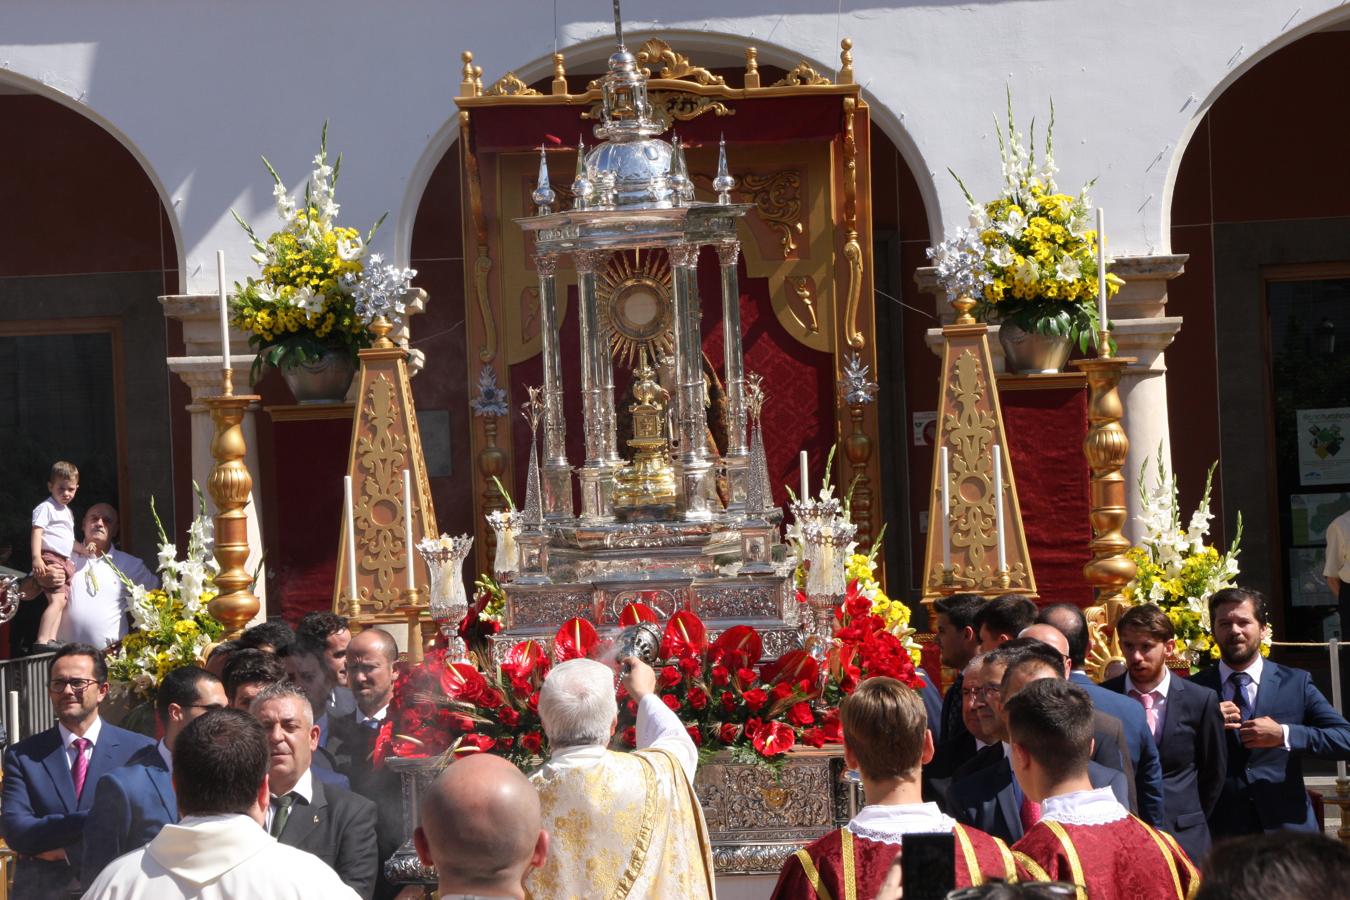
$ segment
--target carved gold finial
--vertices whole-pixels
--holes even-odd
[[[962,295],[951,302],[957,313],[957,317],[954,324],[959,325],[968,325],[977,324],[976,319],[971,315],[971,311],[976,304],[970,297]]]
[[[482,79],[483,69],[481,65],[476,65],[473,67],[474,81],[474,96],[482,96],[483,92],[483,88]]]
[[[553,78],[551,88],[552,95],[564,95],[568,94],[568,88],[566,78],[566,72],[564,62],[564,54],[560,53],[553,53]]]
[[[746,48],[746,66],[744,84],[745,89],[758,88],[761,86],[757,57],[757,47],[750,46]]]
[[[461,79],[460,96],[465,97],[470,97],[475,96],[475,68],[473,64],[473,56],[472,52],[467,50],[462,53],[462,59],[463,65]]]
[[[382,314],[376,317],[369,326],[370,330],[375,336],[372,346],[377,349],[391,349],[396,345],[387,336],[393,329],[393,324]]]
[[[841,68],[839,72],[838,79],[838,84],[852,84],[854,81],[853,59],[851,51],[854,42],[849,38],[844,38],[841,42]]]

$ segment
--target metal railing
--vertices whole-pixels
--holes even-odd
[[[55,724],[54,711],[46,689],[54,653],[49,653],[0,661],[0,696],[4,702],[3,724],[10,744],[49,728]]]

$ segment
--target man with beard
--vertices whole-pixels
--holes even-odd
[[[1211,628],[1220,652],[1220,663],[1197,674],[1192,681],[1217,692],[1227,737],[1227,771],[1222,793],[1209,821],[1213,838],[1278,830],[1316,831],[1317,823],[1303,782],[1302,755],[1331,759],[1350,759],[1350,726],[1312,683],[1310,673],[1264,660],[1260,652],[1263,634],[1268,625],[1268,604],[1262,594],[1239,587],[1216,591],[1209,599]]]

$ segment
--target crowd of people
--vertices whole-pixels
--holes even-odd
[[[943,663],[959,673],[939,705],[893,678],[866,679],[840,706],[844,762],[861,780],[866,805],[847,823],[786,858],[772,895],[777,900],[914,896],[930,881],[955,897],[1085,897],[1091,900],[1340,896],[1350,875],[1350,849],[1321,835],[1302,777],[1302,757],[1350,758],[1350,727],[1301,671],[1271,662],[1260,653],[1267,604],[1256,592],[1229,588],[1209,600],[1219,664],[1187,679],[1166,668],[1174,636],[1168,617],[1153,605],[1130,608],[1117,625],[1127,671],[1099,686],[1085,676],[1088,624],[1073,605],[1038,607],[1023,597],[948,596],[937,603],[936,633]],[[383,867],[404,839],[402,790],[396,774],[371,762],[376,735],[388,715],[399,648],[390,634],[374,627],[353,635],[339,615],[311,612],[295,629],[268,622],[216,647],[202,667],[176,668],[157,690],[158,741],[102,721],[98,710],[109,689],[103,653],[89,644],[67,643],[54,654],[48,689],[58,725],[6,749],[0,814],[6,841],[17,854],[14,897],[57,898],[396,897]],[[578,898],[600,896],[692,900],[715,896],[712,844],[693,783],[699,752],[681,721],[659,698],[656,671],[633,657],[620,661],[619,683],[636,716],[634,752],[611,750],[618,717],[614,667],[589,659],[555,665],[539,691],[538,708],[551,751],[529,777],[498,756],[460,758],[424,792],[413,843],[422,861],[436,867],[439,897]],[[904,868],[906,837],[950,834],[951,867]]]

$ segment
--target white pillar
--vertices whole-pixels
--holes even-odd
[[[221,394],[222,388],[222,362],[219,335],[218,298],[212,295],[176,295],[159,297],[166,315],[182,322],[186,356],[168,358],[168,368],[181,378],[191,391],[192,401],[186,408],[190,414],[192,478],[206,496],[210,514],[217,512],[205,487],[215,462],[210,451],[215,429],[209,410],[202,398]],[[263,538],[255,495],[251,492],[246,508],[250,552],[246,567],[251,574],[263,558]],[[259,485],[259,465],[255,403],[246,411],[242,424],[247,449],[244,461],[253,477],[255,493]],[[232,353],[230,359],[236,393],[245,393],[254,355]],[[261,566],[253,589],[260,602],[259,613],[250,625],[266,619],[266,567]],[[232,348],[248,346],[246,334],[232,329],[230,340]]]

